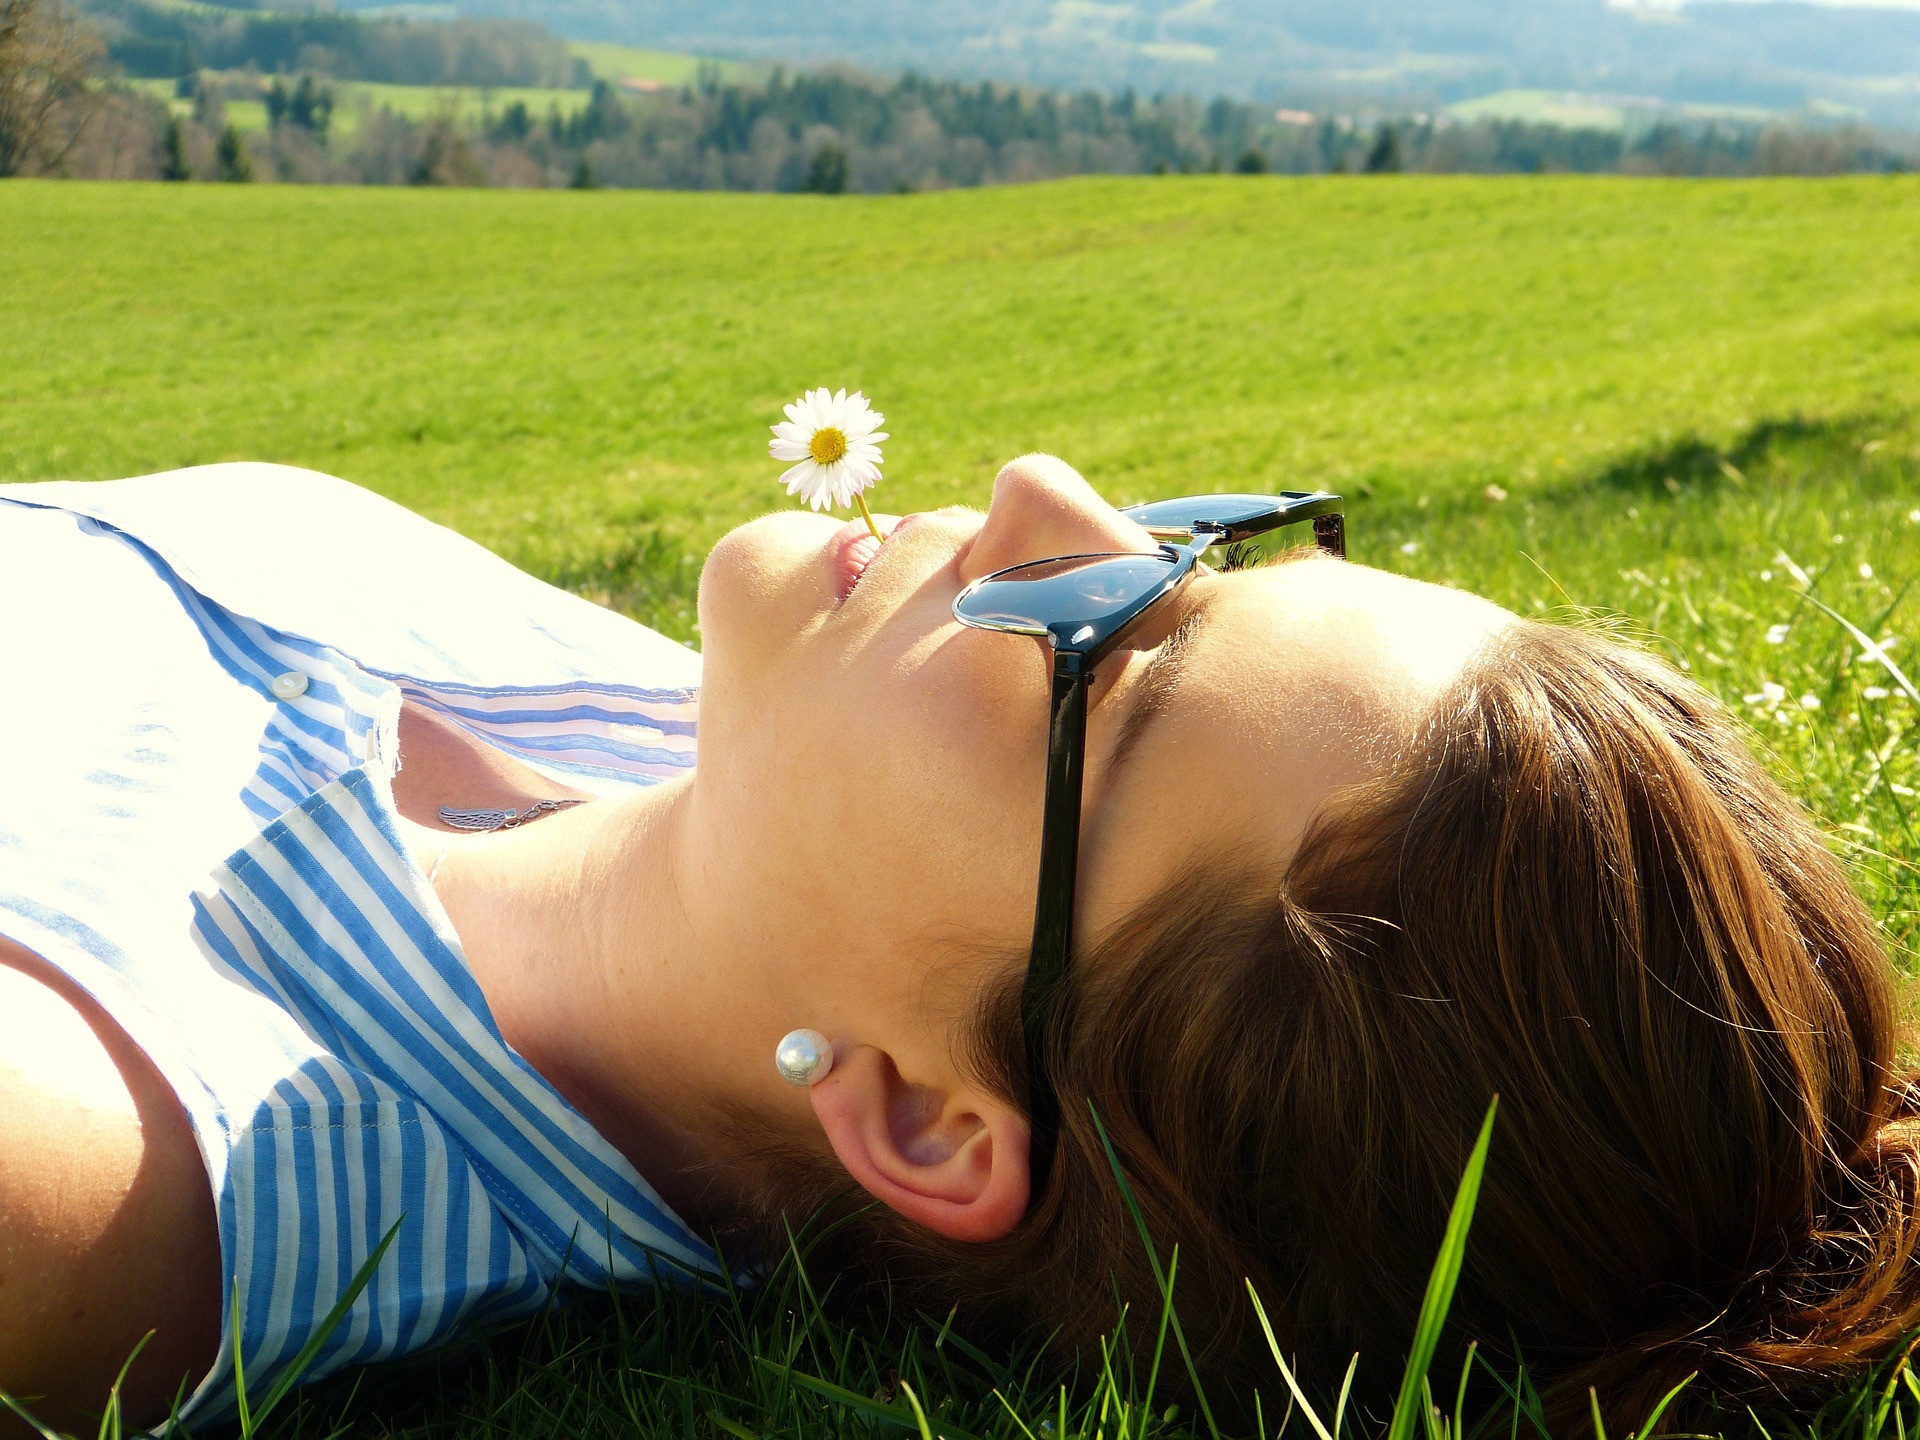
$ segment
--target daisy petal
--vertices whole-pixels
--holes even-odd
[[[881,427],[885,417],[874,409],[862,391],[821,387],[808,388],[799,399],[783,407],[785,420],[770,427],[769,456],[777,461],[794,462],[780,477],[789,495],[801,497],[813,510],[850,506],[863,491],[880,481],[883,458],[879,445],[890,437]],[[837,430],[841,458],[824,466],[813,458],[813,443],[822,430]]]
[[[821,468],[810,459],[801,462],[785,472],[781,478],[787,485],[787,492],[791,495],[802,495],[816,509],[820,508],[820,499],[823,491]]]

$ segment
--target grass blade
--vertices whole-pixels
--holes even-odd
[[[247,1397],[247,1389],[244,1373],[243,1346],[239,1284],[237,1276],[233,1283],[230,1304],[235,1395],[238,1425],[243,1440],[251,1440],[254,1424]]]
[[[1698,1371],[1690,1373],[1668,1391],[1657,1404],[1638,1430],[1634,1440],[1647,1440],[1654,1432],[1659,1421],[1671,1403],[1697,1377]]]
[[[149,1330],[133,1348],[124,1362],[109,1390],[107,1405],[103,1411],[97,1434],[99,1440],[122,1440],[124,1426],[121,1403],[121,1395],[126,1377],[139,1355],[153,1338],[156,1332]]]
[[[257,1407],[249,1410],[241,1358],[239,1295],[236,1281],[233,1300],[235,1391],[243,1436],[249,1437],[301,1380],[309,1366],[344,1320],[351,1307],[370,1282],[377,1268],[395,1239],[404,1219],[397,1219],[357,1271],[349,1285],[290,1364],[286,1365]]]
[[[725,1433],[739,1440],[762,1440],[755,1432],[727,1417],[718,1410],[709,1408],[706,1413],[707,1420]]]
[[[1306,1396],[1292,1370],[1285,1360],[1261,1301],[1251,1282],[1247,1281],[1247,1290],[1277,1366],[1280,1370],[1293,1398],[1320,1440],[1335,1440],[1333,1436]],[[1350,1364],[1349,1375],[1354,1367]]]
[[[6,1391],[0,1389],[0,1405],[12,1413],[44,1440],[66,1440],[59,1433],[44,1425],[39,1421]]]
[[[1423,1402],[1425,1381],[1457,1285],[1467,1239],[1485,1167],[1498,1104],[1497,1094],[1490,1104],[1454,1199],[1439,1254],[1434,1264],[1417,1323],[1413,1343],[1388,1432],[1388,1440],[1412,1440]]]
[[[917,1425],[921,1440],[935,1440],[927,1419],[926,1414],[911,1385],[903,1379],[900,1383],[902,1392],[910,1403]]]
[[[1026,1437],[1026,1440],[1038,1440],[1032,1429],[1028,1427],[1001,1390],[996,1388],[992,1393],[1000,1403],[1014,1423]]]
[[[1146,1224],[1104,1124],[1090,1100],[1089,1110],[1125,1204],[1140,1236],[1166,1308],[1166,1318],[1170,1323],[1194,1388],[1196,1400],[1213,1440],[1222,1440],[1190,1349],[1173,1303],[1171,1283],[1161,1265]]]
[[[1477,1340],[1470,1343],[1463,1363],[1455,1397],[1453,1428],[1454,1440],[1463,1440],[1466,1434],[1465,1407],[1466,1392],[1477,1351]]]
[[[836,1384],[778,1364],[764,1357],[756,1357],[759,1364],[781,1375],[794,1385],[850,1410],[882,1419],[909,1430],[917,1429],[919,1423],[912,1411],[878,1401]],[[943,1425],[942,1433],[945,1440],[976,1440],[973,1436],[951,1425]],[[908,1388],[903,1380],[902,1389]],[[915,1400],[914,1409],[919,1409]]]
[[[1008,1370],[951,1328],[950,1321],[938,1327],[939,1334],[935,1345],[952,1347],[984,1371],[994,1385],[1004,1388],[1012,1385],[1012,1377]],[[934,1326],[933,1320],[922,1311],[917,1311],[919,1318],[930,1327]]]
[[[1332,1428],[1333,1434],[1337,1437],[1342,1434],[1347,1406],[1350,1398],[1352,1386],[1360,1359],[1357,1350],[1349,1362],[1336,1403]]]

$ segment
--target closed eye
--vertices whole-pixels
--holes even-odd
[[[1259,540],[1249,540],[1236,543],[1210,553],[1209,562],[1210,568],[1222,573],[1253,569],[1314,557],[1323,553],[1313,544],[1294,544],[1278,549]]]
[[[1211,563],[1213,569],[1223,573],[1229,573],[1254,567],[1264,562],[1262,548],[1250,541],[1243,541],[1228,546],[1225,550],[1218,553]]]
[[[1149,659],[1140,679],[1130,692],[1128,709],[1122,718],[1109,765],[1121,765],[1146,732],[1150,721],[1170,707],[1178,688],[1193,640],[1203,629],[1211,610],[1216,591],[1203,591],[1195,604]]]

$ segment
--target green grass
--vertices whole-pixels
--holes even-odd
[[[651,80],[668,86],[693,83],[703,65],[713,67],[721,79],[732,82],[749,82],[762,76],[769,67],[739,61],[707,59],[699,56],[603,42],[569,41],[570,52],[588,62],[596,77],[616,83],[624,79]]]
[[[1823,605],[1920,672],[1919,180],[1716,183],[1409,178],[1108,180],[879,199],[690,194],[449,192],[8,183],[0,193],[10,284],[0,315],[0,477],[107,477],[243,456],[303,463],[369,484],[559,581],[688,636],[699,555],[727,526],[779,503],[764,427],[808,384],[863,386],[889,416],[887,510],[985,500],[997,465],[1028,448],[1061,452],[1120,501],[1191,488],[1332,485],[1349,494],[1355,558],[1481,590],[1529,614],[1585,608],[1620,615],[1724,698],[1846,854],[1904,966],[1920,926],[1920,710]],[[969,1354],[965,1318],[828,1319],[791,1273],[768,1292],[714,1309],[671,1296],[585,1301],[539,1323],[317,1391],[274,1419],[279,1433],[721,1436],[900,1436],[908,1385],[951,1439],[1107,1433],[1124,1392],[1021,1355]],[[1766,1417],[1770,1434],[1872,1440],[1920,1422],[1915,1394],[1896,1386],[1890,1410],[1857,1386],[1818,1414]],[[1135,1404],[1128,1434],[1193,1434],[1193,1415],[1150,1415]],[[1264,1397],[1271,1433],[1284,1395],[1278,1372]],[[1362,1361],[1395,1376],[1403,1356]]]
[[[330,127],[336,138],[350,137],[357,132],[363,112],[387,110],[417,121],[447,114],[464,124],[482,123],[517,102],[525,104],[537,122],[544,120],[551,108],[568,116],[586,107],[591,91],[535,87],[451,87],[415,86],[358,81],[327,81],[336,99]],[[269,123],[264,100],[226,100],[226,119],[244,134],[266,132]],[[174,80],[131,80],[130,85],[167,102],[171,112],[183,119],[193,113],[194,101],[176,98]]]
[[[448,113],[465,123],[477,123],[519,101],[539,120],[553,107],[566,116],[586,107],[591,90],[531,87],[415,86],[362,81],[326,81],[336,96],[333,130],[343,137],[356,132],[362,110],[388,110],[416,121]],[[607,43],[568,41],[571,53],[587,62],[595,77],[616,85],[627,80],[675,86],[694,83],[704,64],[726,81],[743,82],[761,78],[768,68],[738,61],[712,60],[694,55]],[[264,101],[230,100],[226,102],[227,119],[244,134],[263,132],[269,127]],[[173,114],[184,118],[193,112],[193,101],[176,98],[173,79],[133,79],[125,82],[135,89],[167,102]],[[214,8],[196,4],[194,0],[169,0],[182,8]]]
[[[1724,105],[1667,103],[1650,97],[1581,94],[1575,92],[1511,89],[1448,105],[1447,114],[1462,119],[1499,119],[1612,131],[1643,127],[1657,120],[1732,121],[1743,124],[1761,124],[1782,114],[1762,108]]]
[[[590,98],[590,91],[534,87],[502,87],[494,88],[410,86],[369,82],[333,82],[337,102],[333,120],[348,135],[357,129],[362,111],[388,110],[416,121],[446,115],[466,124],[478,124],[498,115],[513,103],[523,103],[537,122],[544,120],[551,108],[567,116],[585,108]]]

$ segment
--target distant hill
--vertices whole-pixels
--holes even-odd
[[[1569,92],[1610,104],[1623,98],[1847,116],[1898,126],[1920,126],[1920,11],[1795,3],[1609,4],[1604,0],[942,0],[707,0],[695,7],[680,0],[456,0],[463,15],[536,19],[568,37],[770,60],[825,61],[1062,86],[1217,93],[1279,101],[1439,105],[1510,90]]]
[[[574,55],[566,43],[538,24],[512,19],[409,19],[383,11],[376,15],[345,15],[317,9],[272,10],[198,3],[194,0],[81,0],[86,14],[104,35],[108,59],[130,77],[174,77],[200,70],[253,68],[267,74],[306,71],[336,78],[410,85],[555,86],[590,83],[591,63]]]

